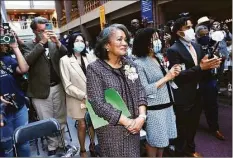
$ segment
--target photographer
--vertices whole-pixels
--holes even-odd
[[[210,131],[216,138],[220,140],[224,140],[225,139],[223,135],[219,130],[218,117],[218,111],[217,94],[218,96],[217,89],[217,83],[216,72],[215,74],[213,70],[212,71],[210,70],[205,72],[205,74],[203,74],[203,78],[201,84],[200,82],[200,87],[202,99],[202,103],[204,110],[207,122],[209,126]],[[196,33],[196,39],[198,44],[200,44],[204,53],[210,55],[208,56],[213,56],[210,54],[214,54],[213,50],[215,50],[210,47],[211,46],[210,42],[211,40],[209,36],[208,26],[200,25],[198,26],[197,26],[195,31]]]
[[[36,17],[32,21],[30,26],[36,38],[24,43],[23,51],[25,56],[25,58],[30,67],[29,75],[28,80],[28,84],[27,95],[32,98],[32,103],[35,109],[40,120],[51,118],[57,119],[61,125],[61,128],[64,134],[64,129],[66,125],[66,114],[65,95],[63,87],[61,83],[59,68],[59,62],[62,57],[67,54],[66,46],[62,45],[54,31],[52,29],[51,24],[46,18],[40,17]],[[61,143],[57,137],[52,136],[47,138],[48,146],[48,156],[55,155],[58,148],[62,148],[63,147]]]
[[[0,130],[1,134],[0,139],[0,157],[14,157],[13,150],[13,143],[12,139],[14,130],[18,127],[24,125],[28,123],[28,114],[27,109],[25,105],[26,101],[25,100],[24,94],[20,88],[18,83],[16,79],[17,75],[22,75],[28,71],[29,67],[24,58],[18,46],[16,38],[15,37],[15,42],[10,44],[0,43],[1,50],[0,51],[0,91],[1,105],[0,110],[1,108],[0,115],[1,115],[0,120]],[[30,152],[29,143],[26,143],[18,146],[18,155],[24,157],[30,156]],[[6,54],[10,51],[10,48],[13,49],[16,59]],[[5,34],[4,33],[3,28],[1,25],[1,35]]]

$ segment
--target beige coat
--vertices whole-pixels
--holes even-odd
[[[81,102],[86,95],[86,77],[79,64],[75,57],[72,54],[72,57],[65,56],[60,59],[60,66],[61,78],[64,89],[66,93],[66,98],[67,112],[68,116],[72,117],[74,119],[80,119],[84,118],[85,113],[87,109],[81,109]],[[87,56],[83,58],[84,60],[85,66],[94,61],[95,61],[95,57],[91,55],[87,54]]]

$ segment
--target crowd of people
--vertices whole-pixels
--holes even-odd
[[[86,129],[85,116],[87,112],[86,101],[90,102],[95,113],[100,117],[108,121],[108,125],[96,129],[90,128],[90,136],[93,141],[96,133],[102,157],[140,157],[140,130],[144,129],[146,133],[146,149],[148,157],[162,157],[165,148],[171,146],[175,147],[175,156],[180,157],[186,156],[195,157],[202,156],[195,149],[195,144],[194,140],[199,123],[200,115],[203,109],[211,132],[216,137],[221,140],[225,139],[219,128],[218,121],[218,110],[217,97],[219,89],[219,81],[225,70],[231,70],[231,48],[232,36],[230,30],[226,24],[204,17],[200,18],[194,28],[192,20],[189,16],[181,14],[179,18],[155,29],[145,24],[141,26],[139,20],[135,19],[131,20],[131,28],[127,29],[123,24],[113,24],[105,27],[96,39],[95,48],[91,48],[84,35],[76,32],[59,40],[53,30],[46,30],[47,19],[42,17],[35,17],[32,21],[30,26],[36,38],[28,42],[23,42],[16,39],[14,43],[6,44],[1,44],[0,63],[0,88],[1,104],[0,117],[1,125],[0,156],[7,157],[14,157],[12,137],[15,129],[28,123],[27,103],[25,96],[29,97],[40,120],[54,118],[58,120],[64,135],[68,116],[78,122],[77,135],[80,146],[80,157],[88,157],[85,145]],[[105,101],[104,91],[110,88],[115,89],[123,99],[130,113],[131,117],[126,117],[122,112]],[[48,151],[48,156],[55,155],[58,149],[63,147],[57,137],[47,137]],[[18,146],[17,155],[24,157],[30,156],[29,142]],[[26,92],[23,91],[18,78],[27,72],[28,78]],[[6,95],[14,95],[17,108],[12,106],[12,102],[6,99]],[[91,153],[95,152],[95,142],[91,141],[89,149]],[[65,141],[66,150],[71,146]],[[3,29],[1,25],[1,34]]]

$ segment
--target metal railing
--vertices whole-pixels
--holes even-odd
[[[87,0],[85,1],[84,2],[84,12],[86,13],[91,11],[97,8],[101,5],[110,1],[112,0]]]
[[[84,2],[84,12],[86,13],[91,11],[95,9],[100,6],[101,2],[100,4],[100,0],[88,0]]]

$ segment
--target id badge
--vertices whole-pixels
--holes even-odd
[[[181,71],[186,70],[185,64],[183,62],[181,65],[180,63],[181,69]]]

